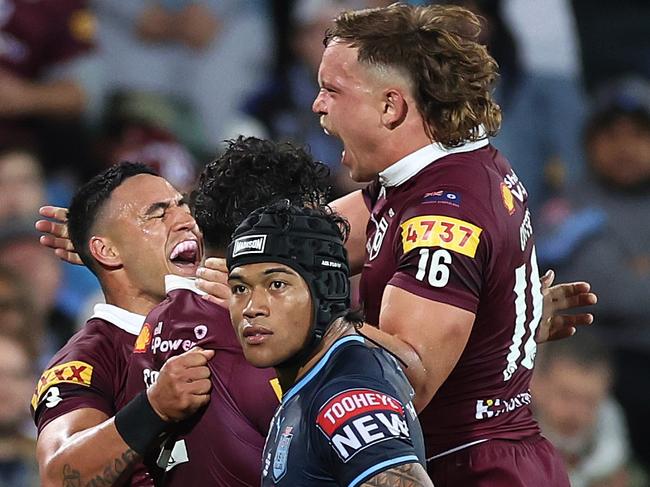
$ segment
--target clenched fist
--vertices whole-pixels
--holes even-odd
[[[161,369],[156,381],[147,391],[149,402],[158,415],[165,421],[177,422],[187,418],[203,406],[209,402],[211,385],[210,376],[210,371],[207,365],[208,361],[214,356],[214,350],[205,350],[199,347],[195,347],[180,355],[170,358]]]

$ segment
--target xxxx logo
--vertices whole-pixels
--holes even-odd
[[[41,397],[51,386],[62,383],[70,383],[88,387],[91,383],[93,368],[90,364],[80,361],[73,361],[57,365],[43,372],[37,384],[36,390],[32,398],[32,406],[35,410]]]

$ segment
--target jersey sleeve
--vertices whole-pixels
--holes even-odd
[[[110,416],[115,415],[114,398],[115,394],[113,378],[118,372],[115,366],[115,351],[111,350],[111,339],[101,334],[88,334],[68,343],[53,359],[38,380],[31,402],[31,409],[34,420],[39,432],[51,421],[69,412],[83,408],[90,408],[99,410]]]
[[[491,245],[487,214],[480,202],[459,190],[442,189],[421,195],[402,213],[398,230],[392,243],[397,263],[397,269],[388,284],[401,288],[416,295],[455,306],[476,313],[478,305],[484,268],[488,263],[489,249]]]
[[[411,403],[403,404],[394,390],[388,384],[373,380],[364,381],[365,387],[360,387],[358,378],[353,382],[343,380],[332,384],[319,393],[312,405],[310,413],[312,440],[324,471],[333,476],[339,485],[357,486],[377,474],[400,465],[419,461],[411,434],[407,415],[411,415],[411,421],[417,417]]]

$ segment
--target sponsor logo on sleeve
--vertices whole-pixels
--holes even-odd
[[[522,252],[524,251],[528,242],[530,238],[533,234],[533,230],[532,226],[531,217],[529,209],[526,209],[522,222],[520,226],[520,248]]]
[[[52,386],[63,383],[67,383],[87,387],[91,385],[93,366],[85,362],[79,361],[72,361],[57,365],[49,369],[45,370],[38,381],[36,389],[31,401],[32,408],[36,409],[44,393]]]
[[[511,171],[505,176],[503,181],[507,187],[512,193],[515,198],[519,201],[523,203],[528,195],[527,191],[523,184],[512,168]]]
[[[460,193],[448,191],[439,190],[439,191],[430,192],[424,194],[422,202],[425,203],[436,203],[447,204],[452,206],[459,207],[461,202],[461,197]]]
[[[440,247],[474,258],[480,240],[480,236],[483,230],[479,227],[463,220],[441,215],[426,215],[412,218],[401,224],[403,252],[405,254],[416,248],[427,247]]]
[[[366,247],[369,262],[373,260],[378,256],[380,251],[389,226],[388,222],[383,216],[378,222],[374,215],[370,215],[370,221],[375,225],[375,233],[367,240]]]
[[[316,420],[317,426],[328,439],[330,444],[342,461],[347,462],[359,452],[371,446],[390,439],[410,437],[408,425],[401,402],[388,394],[370,389],[352,389],[338,394],[330,399],[320,410]]]
[[[264,252],[267,235],[253,235],[249,236],[241,237],[235,240],[233,246],[233,257],[245,254],[258,253],[262,253]]]
[[[514,215],[515,209],[514,196],[512,192],[504,182],[500,182],[500,187],[503,204],[509,215]]]
[[[148,323],[144,323],[137,338],[135,343],[133,353],[144,353],[151,341],[152,337],[152,326]]]

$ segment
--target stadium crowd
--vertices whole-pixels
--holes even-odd
[[[324,47],[322,38],[332,19],[343,10],[389,5],[387,0],[153,0],[145,3],[116,0],[0,0],[0,317],[0,376],[8,382],[0,406],[0,487],[39,486],[34,427],[28,408],[36,382],[52,357],[88,319],[103,290],[87,268],[63,262],[41,244],[34,226],[41,205],[69,206],[74,192],[94,175],[121,160],[147,163],[181,192],[192,189],[205,164],[228,149],[226,141],[241,134],[305,145],[315,159],[329,166],[333,198],[365,186],[352,180],[341,162],[341,143],[325,134],[311,108],[319,89],[317,75]],[[544,434],[561,454],[574,487],[643,487],[650,464],[650,421],[645,410],[650,397],[646,376],[650,366],[650,144],[650,4],[642,0],[546,0],[465,0],[433,3],[420,0],[410,4],[444,3],[461,5],[482,16],[481,40],[500,65],[495,97],[503,110],[503,126],[491,143],[502,150],[527,188],[540,272],[553,268],[557,282],[588,281],[599,297],[594,326],[569,339],[541,347],[532,383],[533,409]]]

